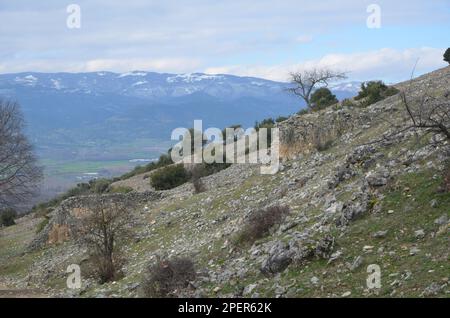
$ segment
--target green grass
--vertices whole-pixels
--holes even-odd
[[[285,275],[285,279],[295,278],[303,292],[298,296],[324,296],[328,294],[340,295],[347,291],[351,291],[353,296],[364,296],[371,295],[366,291],[365,281],[367,277],[366,269],[368,264],[380,264],[382,271],[382,287],[378,295],[383,296],[419,296],[423,290],[433,282],[441,282],[450,276],[448,253],[449,242],[447,233],[431,236],[439,231],[438,226],[434,224],[434,220],[444,214],[449,215],[450,199],[450,193],[440,194],[436,192],[443,179],[435,176],[435,171],[428,171],[423,173],[406,175],[386,189],[386,196],[382,203],[382,211],[378,215],[374,214],[356,222],[350,226],[349,231],[337,240],[337,248],[344,248],[343,262],[338,262],[334,265],[329,266],[323,261],[310,263],[307,268],[289,269]],[[363,255],[365,260],[363,266],[354,272],[349,272],[346,268],[345,262],[351,263],[358,255]],[[324,291],[312,287],[309,281],[312,276],[316,276],[323,280]],[[381,239],[372,238],[372,234],[381,230],[388,230],[387,238]],[[416,240],[414,232],[419,229],[423,229],[427,236],[421,240]],[[416,246],[422,251],[414,256],[409,256],[410,250],[412,246]],[[400,276],[407,271],[412,272],[411,279],[401,281]],[[369,245],[374,247],[372,253],[364,254],[363,247]],[[431,208],[430,202],[433,198],[439,202],[438,208]],[[377,253],[378,248],[384,248],[384,252]],[[400,286],[395,286],[395,279],[399,280]],[[395,211],[390,215],[389,210]]]
[[[48,175],[80,174],[85,173],[95,173],[103,169],[110,169],[126,167],[132,168],[135,165],[130,163],[126,160],[104,161],[57,161],[46,159],[48,160],[41,160],[40,162],[44,167],[45,165]]]
[[[117,187],[113,187],[110,191],[110,193],[119,193],[126,194],[131,192],[134,190],[130,187],[124,186],[121,186]]]
[[[4,278],[24,279],[29,273],[29,268],[41,253],[41,251],[24,254],[27,244],[29,243],[35,232],[35,228],[22,224],[18,224],[2,230],[0,234],[0,281]]]
[[[382,211],[377,214],[373,213],[352,223],[347,230],[335,229],[333,234],[336,238],[336,248],[343,251],[341,258],[328,265],[326,260],[312,260],[303,265],[292,265],[280,275],[280,285],[291,291],[288,295],[298,297],[339,297],[350,290],[352,297],[419,297],[425,289],[433,283],[443,284],[450,277],[449,258],[449,245],[448,228],[437,226],[434,221],[444,214],[450,215],[450,193],[436,193],[443,180],[436,171],[430,170],[425,172],[408,174],[401,177],[384,191],[385,198],[379,202]],[[258,286],[254,291],[265,297],[275,297],[274,277],[266,278],[259,273],[249,279],[234,283],[229,283],[222,287],[221,292],[234,293],[250,283],[258,282]],[[368,264],[378,264],[381,268],[382,289],[369,291],[366,285]],[[364,256],[363,264],[352,273],[348,268],[357,256]],[[388,230],[387,236],[381,239],[371,236],[379,230]],[[413,233],[419,229],[423,229],[427,235],[422,239],[417,239]],[[310,279],[314,276],[319,277],[319,286],[313,286]],[[409,255],[411,247],[416,247],[421,250],[414,256]],[[363,247],[368,245],[373,246],[372,252],[367,253],[363,251]],[[430,201],[434,199],[438,201],[438,205],[435,209],[430,206]],[[445,290],[436,296],[449,297]],[[388,213],[391,209],[395,213]]]
[[[45,227],[49,222],[50,220],[51,219],[47,216],[45,216],[43,220],[38,224],[36,230],[36,234],[39,234]]]

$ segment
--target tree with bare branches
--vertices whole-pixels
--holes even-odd
[[[447,92],[445,98],[436,98],[427,94],[423,95],[420,100],[412,101],[407,98],[407,93],[403,91],[400,95],[402,100],[402,103],[406,110],[411,122],[407,129],[418,129],[423,130],[427,133],[438,134],[443,136],[448,140],[450,140],[450,92]]]
[[[87,246],[94,259],[99,277],[102,283],[114,280],[117,276],[120,259],[119,254],[119,246],[129,236],[130,214],[128,207],[130,206],[126,201],[122,200],[118,202],[111,198],[99,196],[90,205],[87,210],[87,214],[81,217],[75,227],[74,235],[82,245]]]
[[[293,86],[287,89],[288,91],[301,98],[306,102],[308,108],[311,109],[312,107],[311,96],[315,89],[319,87],[327,87],[330,82],[347,78],[346,73],[334,71],[326,68],[322,69],[315,68],[310,70],[305,71],[293,72],[290,75],[290,81]]]
[[[19,105],[15,102],[0,99],[0,210],[22,203],[36,192],[37,186],[42,177],[42,169],[37,165],[37,161],[33,152],[33,148],[24,133],[24,120]]]

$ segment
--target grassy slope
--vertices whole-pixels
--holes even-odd
[[[348,228],[348,232],[337,239],[337,249],[343,248],[343,257],[330,264],[318,260],[301,267],[292,267],[282,274],[280,279],[285,282],[289,281],[296,292],[296,296],[318,297],[339,296],[349,291],[353,297],[380,296],[420,296],[421,292],[433,282],[442,284],[448,280],[450,275],[449,260],[449,239],[447,226],[440,227],[433,221],[444,214],[450,215],[450,193],[441,194],[435,193],[441,182],[441,178],[434,175],[433,170],[420,173],[406,174],[384,191],[386,196],[381,203],[382,207],[381,212],[369,216],[357,221]],[[367,269],[368,264],[378,264],[381,268],[382,287],[376,294],[366,289]],[[347,263],[351,264],[357,256],[363,256],[363,264],[352,272],[348,269]],[[263,295],[274,296],[268,281],[260,290]],[[427,235],[422,239],[415,239],[414,231],[423,229]],[[388,230],[386,238],[373,238],[372,233]],[[310,279],[315,276],[320,279],[319,287],[313,286]],[[439,202],[437,208],[430,208],[430,202],[433,198]],[[411,247],[417,247],[420,251],[415,256],[410,255]],[[373,246],[372,252],[363,252],[364,246]],[[439,296],[446,296],[442,292]]]
[[[41,252],[30,253],[26,254],[24,253],[27,246],[34,236],[37,226],[44,218],[36,218],[26,217],[19,220],[16,225],[1,230],[0,235],[0,285],[9,286],[11,281],[15,282],[19,281],[23,282],[28,274],[29,268],[35,259],[38,258]]]

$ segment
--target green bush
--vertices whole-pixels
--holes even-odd
[[[345,107],[351,107],[355,106],[354,102],[350,99],[347,98],[342,101],[342,106]]]
[[[297,115],[304,115],[309,113],[309,110],[307,108],[303,108],[305,109],[301,109],[298,113],[297,111]]]
[[[227,163],[217,163],[216,162],[209,164],[205,163],[196,165],[198,166],[195,168],[199,170],[197,171],[200,176],[201,177],[205,177],[219,172],[231,166],[231,164]],[[225,157],[223,160],[225,161]]]
[[[375,103],[380,101],[390,96],[392,96],[398,93],[397,89],[393,87],[389,87],[381,81],[371,81],[366,83],[362,83],[360,92],[355,98],[355,100],[362,100],[362,106],[368,106]]]
[[[15,219],[17,216],[17,212],[13,209],[6,209],[0,212],[0,225],[8,227],[9,226],[15,225]]]
[[[278,123],[288,120],[286,119],[290,119],[288,118],[290,117],[280,116],[275,120],[277,124]]]
[[[450,65],[450,48],[448,48],[444,54],[444,61],[448,62]]]
[[[177,164],[179,165],[174,165],[165,167],[160,170],[153,173],[151,177],[151,185],[157,190],[166,190],[174,188],[183,184],[189,181],[190,177],[189,173],[186,170],[182,164]]]
[[[111,181],[106,179],[98,179],[96,180],[92,180],[90,183],[90,187],[93,193],[94,192],[96,194],[101,194],[107,192],[108,189],[111,183]]]
[[[316,111],[321,110],[338,103],[339,102],[335,95],[327,88],[323,87],[318,89],[311,95],[311,106],[312,110]]]
[[[43,220],[39,223],[36,229],[36,234],[38,234],[46,227],[50,220],[50,217],[46,216],[45,216]]]
[[[117,187],[113,187],[110,191],[110,193],[119,193],[126,194],[131,192],[134,190],[130,187],[126,186],[119,186]]]

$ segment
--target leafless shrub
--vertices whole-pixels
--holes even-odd
[[[256,210],[251,213],[245,223],[243,228],[237,235],[234,240],[236,245],[248,244],[252,244],[257,240],[269,234],[270,229],[277,225],[279,225],[289,213],[290,211],[288,206],[281,206],[277,205],[264,209]]]
[[[312,135],[312,144],[315,149],[320,152],[325,151],[331,148],[334,142],[338,138],[339,134],[339,132],[335,129],[316,127]]]
[[[142,285],[142,290],[145,297],[156,298],[173,297],[179,289],[187,288],[190,282],[196,278],[196,273],[194,263],[188,258],[162,259],[158,259],[154,265],[149,266]]]
[[[204,176],[205,172],[204,173],[204,168],[200,165],[196,165],[192,168],[191,173],[191,181],[193,185],[195,194],[201,193],[206,191],[206,188],[201,178]]]
[[[283,141],[287,146],[291,146],[295,144],[296,141],[295,136],[295,129],[292,127],[290,126],[286,128],[286,129],[283,133]]]
[[[447,99],[439,99],[425,94],[419,99],[421,100],[412,101],[408,99],[406,92],[402,92],[401,95],[402,103],[406,110],[410,119],[411,124],[407,126],[407,129],[416,129],[423,130],[427,133],[431,133],[437,135],[442,135],[445,139],[450,140],[450,100],[447,95]]]
[[[120,244],[127,238],[129,233],[128,228],[130,221],[130,215],[127,206],[127,202],[113,202],[112,200],[102,197],[98,197],[88,208],[88,213],[80,218],[75,228],[75,236],[80,243],[88,247],[97,267],[97,272],[101,283],[111,281],[118,278],[121,260],[119,250]]]
[[[42,177],[42,169],[37,166],[37,161],[33,152],[33,148],[24,134],[24,120],[18,104],[16,103],[0,99],[0,209],[16,205],[31,197],[36,192],[36,186]]]
[[[206,191],[206,189],[201,179],[199,177],[198,179],[194,179],[192,180],[194,188],[195,193],[201,193]]]

